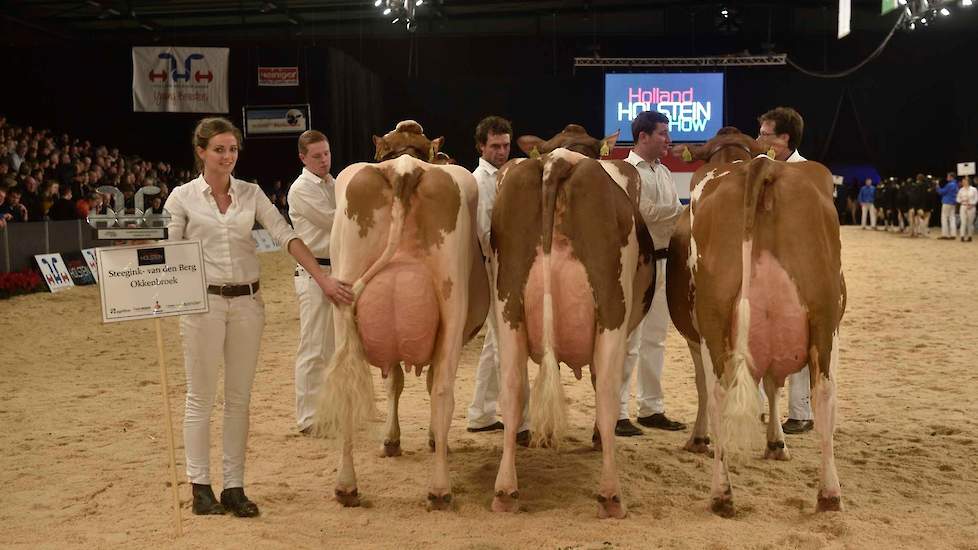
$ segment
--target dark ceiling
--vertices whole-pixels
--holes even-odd
[[[278,0],[274,1],[118,0],[9,0],[1,3],[0,27],[8,44],[57,41],[131,42],[197,40],[216,42],[242,42],[272,40],[300,40],[404,35],[407,31],[402,24],[394,25],[371,0]],[[839,0],[728,1],[626,0],[426,0],[416,8],[417,34],[452,36],[487,35],[514,36],[557,33],[569,36],[659,36],[683,33],[709,34],[730,32],[719,12],[724,6],[731,10],[736,25],[733,32],[750,29],[806,34],[830,32],[835,27]],[[853,31],[885,32],[891,26],[895,16],[879,17],[880,0],[852,0]]]

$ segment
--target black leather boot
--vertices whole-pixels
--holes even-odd
[[[193,497],[192,510],[195,515],[219,515],[225,513],[225,508],[216,498],[210,485],[200,484],[192,484],[192,491]]]
[[[225,509],[229,511],[238,517],[257,517],[259,514],[259,510],[256,504],[248,499],[241,487],[229,488],[223,490],[220,499]]]

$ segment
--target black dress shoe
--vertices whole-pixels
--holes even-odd
[[[223,490],[220,499],[223,506],[237,517],[257,517],[259,514],[259,510],[256,504],[248,499],[241,487],[229,488]]]
[[[467,428],[467,432],[473,433],[503,430],[505,425],[500,421],[496,421],[496,422],[488,426],[483,427],[479,428]]]
[[[215,496],[210,485],[200,484],[192,484],[192,493],[193,497],[192,510],[195,515],[220,515],[225,513],[225,509]]]
[[[643,435],[644,431],[632,424],[629,419],[621,419],[617,421],[615,428],[615,435],[621,437],[629,437]]]
[[[528,447],[530,443],[531,435],[530,430],[524,430],[517,433],[516,439],[516,443],[524,447]]]
[[[649,416],[637,418],[638,423],[646,427],[671,431],[678,431],[685,430],[686,426],[684,423],[672,420],[666,417],[665,413],[656,413]]]
[[[781,425],[784,434],[801,434],[812,430],[814,426],[814,422],[810,420],[789,419]]]

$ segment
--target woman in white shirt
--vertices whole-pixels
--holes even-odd
[[[194,514],[220,514],[229,511],[240,517],[253,517],[259,514],[258,506],[246,497],[243,489],[245,453],[249,422],[249,403],[264,322],[264,306],[259,287],[259,261],[251,232],[256,220],[308,271],[327,295],[346,302],[353,299],[348,285],[332,278],[319,268],[315,258],[257,185],[234,178],[232,174],[241,148],[241,132],[225,118],[205,118],[199,122],[194,132],[193,143],[200,177],[173,189],[164,207],[172,217],[168,227],[170,240],[192,239],[201,241],[208,292],[209,313],[182,316],[180,320],[187,384],[184,430],[187,475],[192,484]],[[223,432],[223,489],[219,503],[211,488],[209,465],[209,422],[217,387],[218,365],[222,359],[225,366],[225,398]]]
[[[961,242],[973,241],[974,226],[976,213],[976,203],[978,203],[978,189],[971,185],[970,177],[966,176],[962,180],[961,185],[956,196],[956,200],[959,204],[959,215],[961,226]]]

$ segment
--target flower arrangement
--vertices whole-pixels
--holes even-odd
[[[46,286],[43,280],[37,272],[29,268],[22,271],[0,273],[0,299],[5,299],[15,295],[26,294],[45,290]]]

